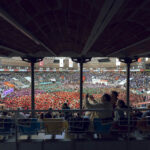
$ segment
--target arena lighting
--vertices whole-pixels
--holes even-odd
[[[98,62],[110,62],[110,59],[108,58],[101,58],[103,59],[98,59]]]
[[[55,59],[54,58],[53,63],[59,63],[61,61],[59,59]]]
[[[145,58],[145,61],[148,61],[149,58]]]
[[[34,61],[32,62],[36,63],[39,62],[43,60],[43,57],[21,57],[23,61],[28,62]]]
[[[133,63],[138,61],[138,57],[136,56],[132,58],[129,57],[119,58],[119,61],[125,63]]]
[[[81,63],[85,63],[91,61],[92,57],[73,57],[71,58],[73,62],[79,63],[83,62]]]
[[[120,66],[121,64],[121,63],[117,57],[116,59],[116,66]]]

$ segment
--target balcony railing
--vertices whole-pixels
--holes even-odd
[[[44,110],[34,110],[35,116],[34,118],[30,118],[31,110],[24,110],[0,111],[1,116],[0,117],[0,136],[2,142],[6,140],[9,141],[13,141],[18,142],[22,139],[23,140],[34,140],[38,139],[45,140],[51,140],[49,139],[55,140],[59,139],[66,140],[82,139],[87,140],[99,140],[103,139],[108,140],[106,139],[117,140],[128,140],[133,139],[138,140],[146,138],[150,138],[150,116],[146,116],[144,117],[140,116],[140,112],[148,111],[148,109],[134,109],[130,110],[126,109],[123,110],[125,115],[125,117],[117,120],[110,118],[105,118],[103,119],[99,118],[97,114],[104,110],[89,109],[87,110],[51,110],[50,114],[51,118],[45,118],[44,115],[48,111]],[[130,113],[130,118],[126,117],[128,113]]]

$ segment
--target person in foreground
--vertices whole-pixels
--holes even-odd
[[[101,122],[102,123],[101,126],[104,123],[104,124],[107,123],[111,123],[113,120],[113,112],[112,114],[113,110],[113,109],[111,101],[111,96],[107,94],[104,94],[101,99],[101,103],[97,103],[97,102],[94,98],[93,96],[89,96],[87,93],[86,98],[86,107],[90,109],[97,109],[98,111],[95,117],[94,117],[92,121],[95,121],[95,118],[97,121],[97,118],[101,120],[98,121],[99,124]],[[96,121],[97,122],[96,120],[94,127],[96,131],[97,138],[103,137],[106,136],[104,137],[109,137],[110,135],[108,130],[107,134],[104,130],[105,130],[102,126],[98,129],[96,126],[97,126],[96,123],[97,125]],[[90,100],[93,104],[90,104],[89,101]]]
[[[86,96],[86,107],[89,109],[97,109],[102,110],[97,113],[98,118],[102,119],[103,121],[103,119],[112,120],[113,108],[111,102],[111,96],[107,94],[104,94],[101,99],[101,103],[97,103],[97,102],[94,98],[94,97],[88,94]],[[90,104],[89,101],[89,100],[93,102],[95,104]]]

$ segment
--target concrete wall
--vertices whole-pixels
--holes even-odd
[[[23,142],[19,142],[18,146],[18,150],[55,150],[65,150],[69,149],[74,150],[100,150],[98,149],[105,150],[135,150],[133,149],[140,150],[150,150],[150,141],[132,141],[128,142],[124,141],[47,141],[41,142],[43,141],[35,142],[25,142],[21,141]],[[5,142],[7,143],[0,143],[0,150],[17,150],[16,147],[16,143],[9,143]]]

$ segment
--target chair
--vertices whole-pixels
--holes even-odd
[[[111,130],[112,125],[112,121],[110,122],[106,121],[108,122],[104,122],[99,118],[94,118],[93,121],[94,131],[97,135],[101,134],[101,136],[105,135],[109,135],[109,134]]]
[[[84,134],[88,132],[90,123],[90,120],[87,118],[75,117],[77,118],[71,118],[67,121],[69,122],[69,126],[68,133],[77,135],[77,137],[78,139],[80,134]]]
[[[65,119],[51,118],[45,118],[43,119],[45,128],[46,134],[52,134],[52,138],[54,139],[56,134],[57,135],[61,135],[65,129],[66,131],[68,127],[68,125],[67,121],[63,120]]]
[[[19,131],[21,135],[27,135],[28,137],[29,140],[31,136],[32,135],[37,135],[40,129],[40,122],[37,121],[37,118],[31,118],[29,119],[18,119],[18,125]]]
[[[122,138],[127,139],[129,135],[129,133],[133,133],[133,132],[136,128],[135,129],[136,124],[136,120],[137,122],[136,118],[130,118],[130,125],[128,122],[128,118],[121,118],[116,122],[114,122],[112,130],[112,133],[118,136],[119,138],[121,135]],[[131,138],[133,138],[132,136]]]
[[[8,135],[12,135],[13,134],[12,125],[12,119],[6,119],[0,118],[0,136],[1,134],[4,138]]]
[[[144,133],[150,133],[150,117],[148,116],[143,118],[137,122],[137,128]]]

